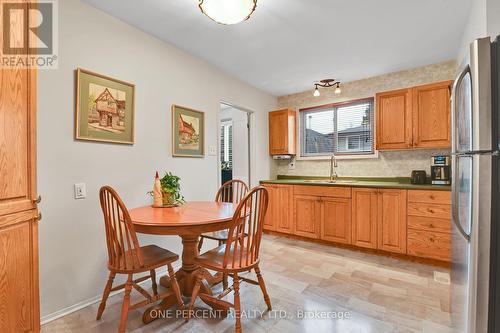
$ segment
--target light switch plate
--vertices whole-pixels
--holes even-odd
[[[208,155],[211,156],[216,156],[217,154],[217,147],[213,145],[212,145],[208,147]]]
[[[82,199],[86,198],[86,184],[84,183],[75,183],[74,186],[74,198],[77,199]]]

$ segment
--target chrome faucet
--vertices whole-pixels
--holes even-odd
[[[332,154],[330,162],[330,182],[336,182],[338,177],[338,176],[335,170],[338,166],[335,154]]]

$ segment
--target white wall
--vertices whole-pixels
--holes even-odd
[[[470,43],[475,39],[485,37],[487,34],[487,19],[486,15],[487,11],[487,0],[473,0],[471,5],[469,17],[464,30],[461,45],[457,55],[457,59],[460,63],[465,55],[468,49]]]
[[[107,277],[104,228],[98,201],[98,189],[105,184],[113,185],[130,207],[145,205],[150,201],[145,193],[151,188],[154,171],[170,170],[182,178],[182,191],[187,200],[211,200],[217,188],[218,171],[217,156],[207,156],[201,159],[171,158],[171,117],[170,106],[174,103],[206,111],[206,145],[217,145],[217,114],[221,99],[255,111],[255,156],[259,162],[253,172],[259,179],[269,178],[270,162],[267,151],[267,111],[276,108],[276,98],[228,76],[213,67],[126,24],[77,0],[59,1],[59,70],[39,71],[38,128],[38,187],[43,199],[41,206],[43,217],[40,227],[40,268],[42,317],[100,295]],[[74,69],[80,67],[136,84],[135,146],[73,141],[75,96]],[[172,237],[142,237],[143,243],[152,242],[180,253],[180,238]],[[75,182],[85,182],[87,186],[87,199],[75,200],[71,197]]]
[[[500,35],[500,0],[487,0],[487,29],[488,35],[492,37],[492,39],[499,35]]]

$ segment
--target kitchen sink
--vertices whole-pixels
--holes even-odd
[[[359,181],[355,180],[338,180],[334,181],[326,180],[306,180],[304,182],[308,183],[312,183],[331,184],[349,184],[356,183]]]

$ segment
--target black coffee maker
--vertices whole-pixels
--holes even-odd
[[[451,185],[451,161],[450,156],[444,155],[431,156],[431,183],[437,185]]]

